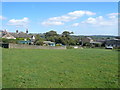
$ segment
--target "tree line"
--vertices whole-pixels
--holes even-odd
[[[81,39],[88,36],[77,36],[73,35],[74,33],[75,32],[65,31],[64,31],[60,34],[59,35],[56,31],[52,30],[50,31],[49,31],[45,33],[41,34],[37,34],[29,33],[29,35],[33,36],[31,35],[35,36],[34,45],[43,45],[43,41],[48,41],[55,42],[55,44],[59,46],[60,45],[68,45],[66,46],[75,45],[90,46],[90,43],[84,43],[80,40],[83,40]],[[26,38],[22,38],[10,39],[0,38],[0,40],[4,43],[18,43],[18,41],[22,41]],[[94,41],[98,40],[102,40],[114,38],[112,35],[111,37],[109,36],[103,36],[105,37],[101,36],[91,36],[91,37]],[[120,39],[120,37],[115,37],[115,38]],[[30,39],[31,38],[27,38],[28,42]]]
[[[36,38],[34,43],[37,45],[41,45],[44,43],[42,42],[46,40],[47,41],[55,42],[56,44],[69,45],[75,45],[80,44],[79,41],[78,37],[77,39],[72,37],[71,34],[75,34],[73,32],[65,31],[61,33],[63,34],[57,34],[57,32],[52,30],[43,34],[45,35],[43,36],[42,36],[39,34],[36,35]]]

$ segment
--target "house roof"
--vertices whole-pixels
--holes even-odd
[[[94,41],[89,43],[93,44],[102,44],[102,42],[98,42],[97,42]]]
[[[23,32],[19,32],[21,33],[10,33],[11,35],[17,38],[29,38],[33,35],[29,35]]]
[[[88,39],[92,40],[92,38],[90,37],[85,37]]]
[[[15,37],[8,33],[1,38],[3,38],[14,39],[15,39]]]
[[[49,44],[50,43],[54,43],[56,42],[47,41],[43,41],[43,43]]]

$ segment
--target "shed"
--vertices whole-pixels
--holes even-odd
[[[47,41],[43,41],[44,45],[53,46],[55,46],[55,42]]]

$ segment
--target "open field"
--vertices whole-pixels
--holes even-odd
[[[118,88],[118,52],[114,50],[96,49],[80,49],[54,50],[43,50],[23,49],[3,49],[3,76],[3,88]]]
[[[2,87],[2,48],[0,46],[0,90]]]

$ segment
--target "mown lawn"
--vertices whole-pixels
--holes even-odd
[[[2,78],[3,88],[118,88],[118,52],[114,50],[96,49],[80,49],[54,50],[48,50],[18,49],[4,49],[2,50],[3,58],[3,71]]]

